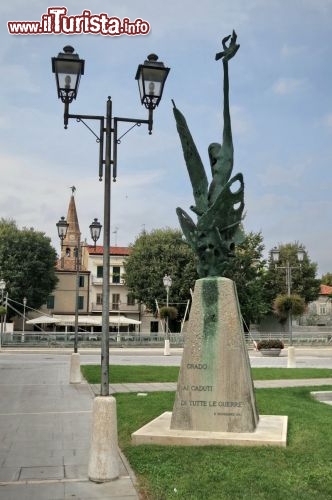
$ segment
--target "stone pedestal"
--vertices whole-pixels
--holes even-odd
[[[171,429],[177,429],[222,432],[253,432],[256,428],[259,418],[257,412],[249,360],[235,285],[232,280],[225,278],[204,278],[196,281],[195,289],[180,371],[176,396],[171,421]]]
[[[205,278],[196,281],[195,289],[183,354],[173,412],[166,412],[132,434],[132,442],[136,445],[145,444],[195,446],[219,445],[256,446],[286,446],[288,416],[258,416],[248,354],[243,331],[241,318],[235,285],[231,280],[224,278]]]

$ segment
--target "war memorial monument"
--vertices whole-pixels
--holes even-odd
[[[185,239],[197,256],[199,279],[196,281],[174,405],[172,412],[166,412],[134,433],[132,439],[134,444],[191,445],[234,445],[257,446],[265,445],[286,446],[288,416],[260,416],[257,409],[248,353],[243,332],[242,320],[235,283],[231,280],[223,277],[236,246],[241,241],[242,233],[240,225],[244,208],[244,185],[242,173],[238,173],[232,177],[234,151],[233,146],[229,105],[229,83],[228,64],[238,51],[237,36],[234,32],[222,40],[223,51],[215,55],[216,60],[222,59],[223,69],[224,124],[222,144],[212,143],[208,149],[212,178],[210,185],[202,162],[184,117],[173,102],[173,110],[187,168],[192,186],[195,203],[191,208],[197,218],[197,223],[181,208],[177,208],[177,214]]]

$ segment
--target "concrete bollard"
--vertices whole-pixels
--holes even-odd
[[[80,365],[80,354],[78,353],[73,353],[71,354],[70,367],[70,381],[69,379],[70,384],[77,384],[81,383],[82,377],[81,378]]]
[[[295,348],[293,346],[289,346],[288,348],[288,352],[287,367],[290,368],[296,368],[296,367]]]
[[[165,356],[170,355],[170,341],[167,339],[166,338],[164,345],[164,354]]]
[[[114,480],[119,477],[119,459],[117,429],[116,400],[111,396],[99,396],[94,399],[92,419],[92,433],[89,459],[88,472],[89,479],[94,482],[100,483]]]

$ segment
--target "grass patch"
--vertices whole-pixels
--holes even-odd
[[[308,500],[325,500],[332,497],[332,435],[330,431],[332,416],[332,408],[311,398],[310,393],[314,388],[298,387],[278,389],[259,389],[255,391],[259,414],[289,415],[287,448],[263,447],[164,447],[153,445],[131,446],[131,433],[164,412],[173,410],[174,392],[155,392],[139,398],[134,394],[116,394],[117,404],[119,442],[139,481],[141,495],[144,500],[200,500],[204,498],[211,500],[291,500],[295,499]],[[111,365],[110,370],[110,383],[138,382],[176,382],[178,377],[179,367]],[[332,369],[294,368],[252,368],[253,380],[317,378],[332,377]],[[100,383],[100,365],[83,365],[81,369],[86,379],[91,383]],[[332,390],[329,385],[318,390]]]
[[[252,376],[254,380],[267,380],[290,379],[299,379],[322,378],[332,378],[332,369],[310,368],[252,368]]]
[[[309,387],[282,389],[260,389],[256,391],[257,404],[260,414],[289,415],[288,442],[287,448],[261,447],[164,447],[152,445],[130,446],[130,434],[165,411],[172,411],[174,393],[150,393],[144,398],[139,398],[134,394],[117,394],[119,442],[139,480],[142,496],[146,500],[200,500],[204,498],[211,500],[257,499],[284,500],[301,498],[301,500],[325,500],[332,497],[332,458],[331,454],[332,440],[331,425],[332,407],[311,399]],[[331,387],[320,387],[321,390],[331,390]]]
[[[126,365],[110,365],[109,378],[110,383],[118,383],[167,382],[177,381],[179,371],[179,367],[173,366],[156,366],[136,365],[132,366]],[[82,365],[81,368],[82,373],[86,380],[91,384],[97,384],[101,382],[101,369],[100,365]]]
[[[109,376],[110,383],[114,383],[171,382],[178,382],[179,367],[173,366],[154,366],[138,365],[134,366],[128,365],[111,365]],[[311,378],[325,378],[332,377],[332,369],[302,368],[252,368],[252,375],[254,380],[296,379]],[[100,373],[101,369],[100,365],[82,365],[81,370],[87,381],[92,384],[98,384],[101,380]]]

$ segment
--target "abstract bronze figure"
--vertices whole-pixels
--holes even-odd
[[[224,74],[224,114],[223,144],[211,143],[208,150],[212,174],[212,180],[209,187],[207,176],[200,157],[184,117],[176,107],[173,100],[173,110],[194,195],[195,205],[190,207],[197,216],[197,225],[183,209],[177,208],[177,215],[186,240],[198,257],[198,277],[223,276],[230,258],[234,255],[235,244],[242,240],[242,232],[240,226],[244,205],[244,186],[243,177],[240,172],[231,178],[233,166],[233,146],[229,105],[229,87],[228,62],[236,53],[239,48],[236,34],[233,30],[233,34],[222,39],[223,51],[217,54],[214,59],[218,60],[222,58]],[[230,38],[230,44],[225,45]]]

